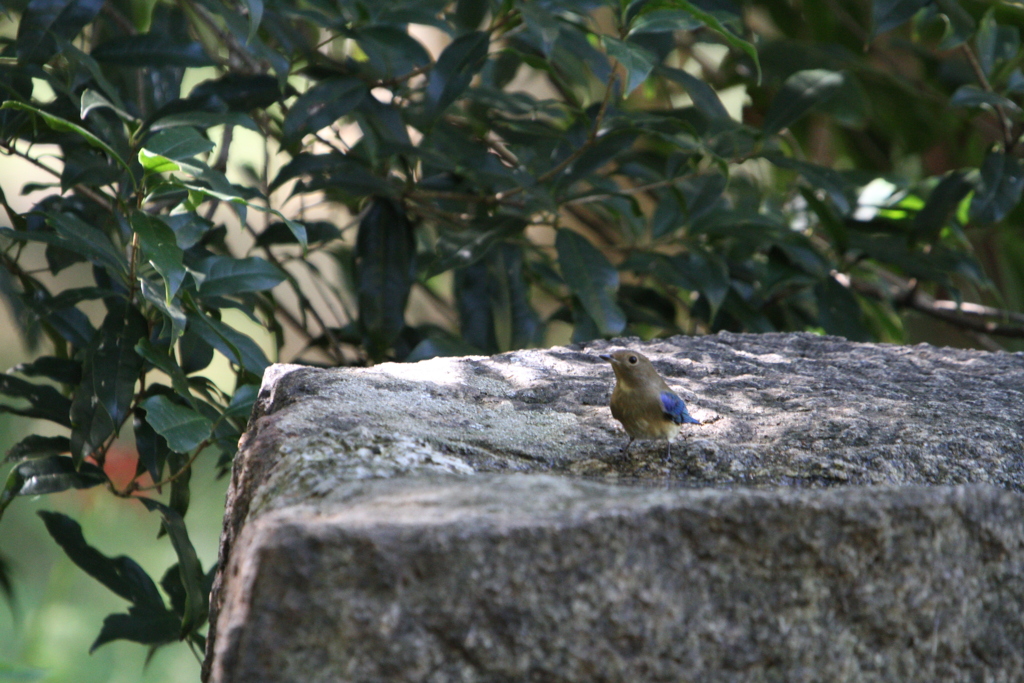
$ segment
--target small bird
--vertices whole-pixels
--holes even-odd
[[[648,359],[640,353],[624,350],[609,354],[601,354],[600,358],[611,363],[617,380],[610,401],[612,416],[622,424],[630,438],[622,454],[628,454],[629,449],[635,439],[662,439],[667,441],[666,460],[671,457],[671,440],[679,433],[682,424],[703,424],[689,414],[684,401],[671,390]]]

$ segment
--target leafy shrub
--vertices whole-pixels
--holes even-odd
[[[177,0],[33,0],[5,3],[18,32],[0,54],[0,149],[52,175],[45,198],[21,216],[0,196],[12,227],[0,231],[0,289],[37,357],[0,376],[3,412],[57,423],[64,436],[27,436],[7,454],[13,466],[0,496],[0,512],[17,497],[100,485],[159,514],[180,561],[157,584],[128,557],[109,558],[87,545],[76,522],[57,513],[42,513],[46,528],[75,563],[132,604],[127,613],[108,616],[93,647],[120,637],[156,647],[181,639],[202,648],[211,570],[200,566],[185,529],[191,463],[204,454],[228,469],[268,359],[265,349],[225,320],[239,315],[271,330],[279,349],[287,333],[303,340],[303,359],[334,364],[419,359],[441,354],[491,353],[568,338],[813,329],[857,339],[904,340],[901,311],[912,308],[978,333],[1020,337],[1019,316],[961,298],[1019,301],[1020,267],[997,261],[1003,289],[994,288],[970,241],[1008,237],[1024,182],[1016,151],[1023,85],[1017,9],[921,0],[845,0],[820,6],[721,0],[545,1]],[[111,445],[131,432],[138,451],[137,478],[115,487],[102,468]],[[267,163],[235,170],[246,130],[258,133]],[[210,364],[216,353],[229,360],[236,382],[228,391],[211,380]],[[89,267],[87,284],[60,276],[77,263]],[[727,109],[746,98],[740,122]],[[183,93],[185,75],[203,80]],[[910,21],[916,43],[904,40]]]

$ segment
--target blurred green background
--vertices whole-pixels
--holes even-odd
[[[159,578],[177,560],[170,543],[138,543],[141,538],[155,539],[160,527],[160,517],[145,510],[138,502],[114,498],[103,487],[20,500],[8,510],[0,527],[0,550],[9,561],[16,595],[13,613],[8,605],[0,606],[0,680],[90,683],[130,681],[198,681],[200,664],[185,646],[161,648],[144,668],[147,649],[126,641],[114,641],[87,655],[105,615],[125,611],[127,603],[74,565],[50,537],[36,511],[53,510],[66,513],[81,523],[86,541],[108,556],[129,554],[152,576]],[[228,477],[215,480],[211,458],[199,458],[192,486],[193,498],[188,517],[190,536],[205,569],[215,561]],[[31,421],[3,416],[0,420],[0,452],[4,452],[19,439],[32,432]],[[8,323],[0,337],[0,362],[6,368],[28,357],[21,355]],[[120,482],[135,467],[134,456],[116,454],[107,469]],[[119,480],[116,474],[118,465],[126,469]]]

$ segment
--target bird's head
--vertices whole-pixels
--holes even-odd
[[[649,383],[659,384],[663,381],[648,358],[638,352],[627,350],[622,350],[609,354],[601,354],[600,358],[609,362],[612,366],[618,381],[623,383],[630,388],[637,388]]]

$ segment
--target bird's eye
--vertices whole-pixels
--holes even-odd
[[[631,364],[635,364],[638,362],[638,358],[635,356],[630,356],[627,361]]]

